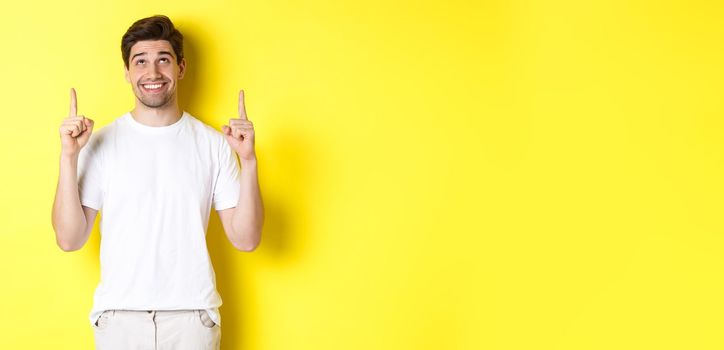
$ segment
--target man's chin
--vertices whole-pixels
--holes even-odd
[[[169,98],[154,99],[142,98],[137,99],[145,106],[149,108],[158,108],[165,107],[169,103],[171,99]]]

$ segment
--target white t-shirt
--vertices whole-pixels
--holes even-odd
[[[222,134],[184,111],[180,120],[170,126],[154,127],[138,123],[129,112],[93,133],[88,143],[79,154],[78,177],[81,205],[101,211],[100,231],[101,235],[100,255],[101,277],[94,296],[94,304],[89,318],[94,324],[102,312],[111,309],[136,310],[167,310],[206,309],[215,323],[220,324],[220,315],[217,308],[223,303],[216,289],[215,275],[206,245],[206,233],[212,204],[217,211],[237,206],[240,189],[240,172],[236,156]]]

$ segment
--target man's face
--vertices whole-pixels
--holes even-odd
[[[175,100],[177,81],[183,78],[185,71],[185,59],[178,64],[174,51],[170,43],[165,40],[156,40],[154,41],[139,41],[132,46],[129,58],[129,66],[125,72],[126,79],[132,86],[134,93],[139,101],[149,108],[160,108]]]

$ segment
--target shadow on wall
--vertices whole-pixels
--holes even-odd
[[[246,349],[259,348],[255,342],[260,331],[257,321],[265,311],[257,307],[257,296],[253,293],[261,288],[253,285],[249,273],[251,267],[238,265],[238,254],[254,254],[272,266],[283,268],[284,264],[297,262],[305,252],[304,246],[310,242],[310,238],[305,235],[309,230],[305,228],[304,219],[308,218],[307,207],[311,193],[308,168],[302,168],[306,161],[301,155],[310,155],[305,145],[300,139],[291,137],[268,140],[273,146],[270,152],[262,152],[257,148],[260,158],[259,179],[265,210],[265,222],[260,246],[252,253],[239,252],[234,249],[225,234],[217,213],[211,212],[207,237],[207,242],[217,279],[217,287],[224,303],[220,310],[223,318],[221,349]],[[285,183],[282,189],[265,187],[265,162],[282,164],[275,169],[284,173],[279,176],[283,178]]]
[[[200,86],[204,83],[203,79],[197,79],[206,75],[203,55],[197,54],[197,49],[195,44],[197,41],[193,32],[188,30],[183,32],[184,36],[184,55],[187,62],[187,68],[183,79],[179,82],[178,89],[178,101],[180,109],[196,116],[194,112],[197,108],[198,102],[195,92],[204,90],[204,86]]]

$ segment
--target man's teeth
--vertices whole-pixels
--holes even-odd
[[[149,89],[156,89],[161,87],[163,85],[161,84],[152,84],[148,85],[143,85],[144,88]]]

